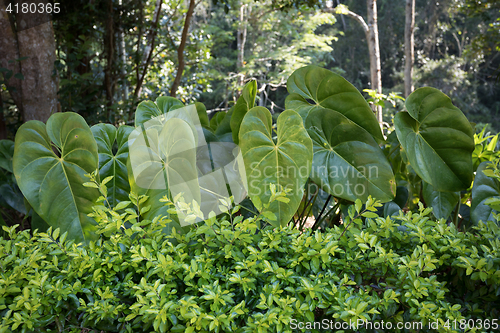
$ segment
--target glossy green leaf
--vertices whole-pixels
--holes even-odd
[[[463,113],[451,103],[450,98],[435,88],[426,87],[415,90],[406,101],[407,112],[399,112],[395,117],[395,126],[398,138],[407,154],[410,164],[422,179],[433,186],[435,190],[454,192],[464,190],[470,187],[473,175],[472,168],[472,153],[474,149],[473,129]]]
[[[14,141],[8,140],[0,140],[0,168],[2,168],[12,173],[13,171],[12,166],[12,162],[14,151],[14,145],[15,147]]]
[[[99,158],[99,173],[101,181],[108,177],[113,176],[110,182],[106,184],[108,191],[108,200],[112,207],[119,202],[129,200],[128,195],[130,191],[130,186],[128,181],[127,160],[129,155],[128,146],[128,140],[129,134],[133,131],[133,127],[124,125],[117,128],[110,124],[96,124],[91,129],[97,143]]]
[[[257,81],[253,80],[248,82],[243,89],[241,94],[236,103],[230,121],[230,125],[232,133],[232,137],[235,144],[238,144],[239,132],[240,126],[243,119],[245,115],[248,111],[254,107],[255,100],[257,91]]]
[[[478,224],[480,220],[485,223],[488,221],[496,221],[492,213],[499,213],[485,203],[489,199],[495,198],[500,200],[500,183],[497,179],[489,177],[482,172],[492,163],[487,161],[481,163],[477,169],[472,190],[471,219],[474,224]]]
[[[316,66],[311,65],[298,69],[291,75],[287,81],[287,89],[290,94],[286,99],[285,104],[285,108],[297,111],[305,121],[309,113],[313,110],[319,109],[319,106],[337,111],[364,129],[373,136],[376,140],[380,141],[384,140],[381,130],[375,115],[369,105],[359,91],[350,83],[341,76],[330,71]]]
[[[448,219],[453,210],[457,205],[460,198],[460,192],[445,192],[435,191],[432,185],[429,184],[424,181],[422,190],[424,199],[427,206],[433,208],[433,214],[436,218],[441,219],[441,218]]]
[[[285,111],[278,117],[277,126],[277,143],[273,141],[272,118],[270,113],[265,107],[253,107],[244,117],[240,128],[239,139],[247,176],[249,197],[258,208],[258,202],[265,204],[269,202],[271,196],[270,189],[270,184],[279,185],[292,191],[286,195],[290,203],[274,201],[269,208],[277,217],[277,221],[274,222],[275,226],[287,224],[298,208],[303,195],[303,187],[309,175],[312,161],[312,142],[303,126],[302,119],[295,111],[289,110]]]
[[[396,203],[394,201],[390,201],[386,203],[385,202],[383,209],[383,216],[386,217],[395,215],[399,215],[400,210],[401,212],[401,207]]]
[[[329,109],[318,108],[311,111],[307,117],[305,126],[313,142],[314,156],[311,175],[311,179],[325,191],[337,197],[352,201],[360,199],[365,202],[369,195],[384,202],[392,200],[395,195],[395,182],[392,168],[372,135],[340,113]]]
[[[61,229],[61,233],[68,232],[68,238],[74,239],[78,242],[95,238],[94,229],[95,222],[86,215],[92,212],[92,208],[99,194],[96,189],[85,187],[81,184],[89,180],[83,175],[95,171],[98,167],[98,156],[97,145],[90,129],[84,119],[79,114],[67,112],[53,114],[49,119],[46,125],[38,121],[29,121],[21,126],[16,135],[13,165],[14,173],[20,189],[33,208],[50,226]]]

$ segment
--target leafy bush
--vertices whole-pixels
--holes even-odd
[[[421,206],[418,212],[383,218],[374,213],[381,204],[369,198],[365,206],[358,200],[350,208],[343,225],[323,231],[300,231],[287,226],[275,228],[264,222],[268,213],[246,219],[237,215],[239,206],[218,220],[213,214],[202,224],[193,226],[189,232],[167,234],[160,232],[170,221],[159,216],[152,220],[140,220],[132,206],[142,204],[148,198],[131,194],[130,201],[123,201],[111,209],[101,206],[93,207],[99,238],[80,247],[58,230],[49,229],[46,233],[24,231],[16,232],[16,227],[3,227],[11,239],[0,238],[0,300],[1,332],[80,332],[88,329],[117,332],[292,332],[292,323],[331,320],[336,322],[362,320],[396,322],[420,322],[425,326],[438,320],[442,331],[458,331],[449,322],[465,323],[465,319],[497,319],[500,314],[500,234],[496,223],[478,224],[475,234],[459,232],[454,225],[428,219],[432,209]],[[174,205],[165,198],[167,205]]]

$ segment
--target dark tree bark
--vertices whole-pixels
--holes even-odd
[[[178,67],[175,79],[171,88],[170,94],[172,97],[176,97],[176,92],[179,86],[185,66],[184,54],[184,50],[187,42],[190,22],[196,5],[195,0],[190,0],[188,10],[186,16],[182,33],[181,42],[179,46],[177,51],[178,55]]]
[[[414,59],[414,35],[415,13],[415,0],[406,0],[406,11],[405,34],[405,67],[404,78],[405,94],[405,98],[409,96],[412,93],[414,88],[412,82],[413,69]]]
[[[54,63],[56,59],[54,32],[49,14],[31,13],[20,13],[16,14],[17,34],[13,29],[7,14],[4,0],[0,0],[0,64],[8,63],[6,67],[12,66],[14,74],[19,69],[24,79],[8,84],[16,89],[8,89],[14,101],[22,114],[23,121],[36,120],[47,121],[51,113],[58,111],[57,93],[58,89],[58,81],[55,72]],[[20,58],[26,59],[14,64],[7,62]]]

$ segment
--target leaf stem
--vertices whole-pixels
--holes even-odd
[[[458,218],[461,202],[461,193],[459,193],[459,198],[455,211],[453,219],[453,222],[455,226],[457,229],[458,231]]]

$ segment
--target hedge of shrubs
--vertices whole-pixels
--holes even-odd
[[[235,209],[223,218],[210,217],[203,225],[197,224],[188,232],[167,234],[160,232],[170,220],[158,217],[153,220],[139,221],[130,201],[112,209],[98,207],[94,214],[101,235],[98,241],[79,246],[54,229],[43,233],[4,227],[5,237],[0,238],[0,332],[153,332],[267,332],[318,331],[364,320],[393,327],[382,331],[406,331],[397,327],[398,323],[420,323],[425,331],[439,323],[439,331],[462,331],[468,325],[477,327],[474,331],[494,330],[500,307],[500,231],[495,223],[481,224],[471,232],[458,232],[454,225],[430,219],[431,209],[421,207],[419,212],[384,218],[375,213],[379,203],[369,199],[365,206],[359,201],[351,207],[343,225],[324,231],[301,231],[287,227],[276,228],[266,224],[264,215],[244,219]],[[357,326],[356,331],[377,331]],[[144,199],[132,196],[131,201],[138,203]],[[314,326],[314,322],[329,326]]]

